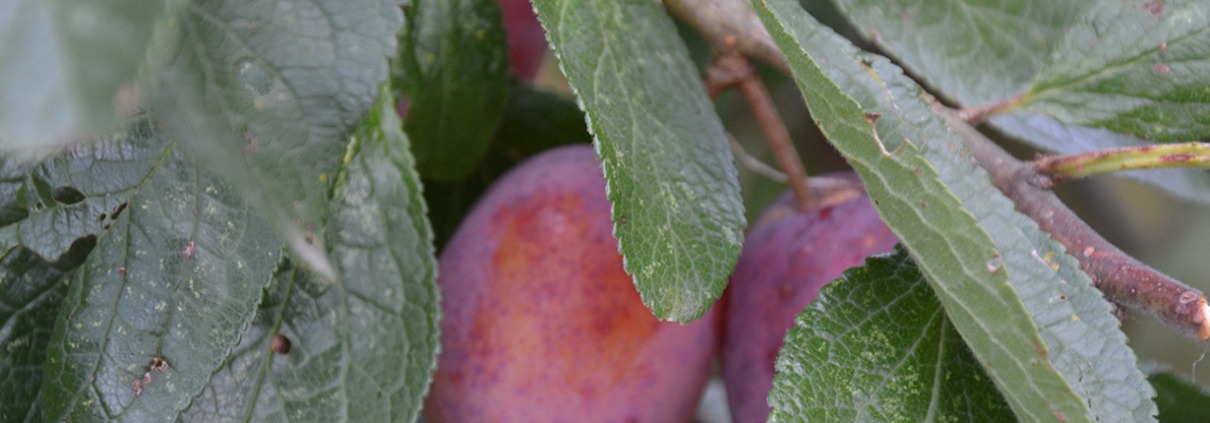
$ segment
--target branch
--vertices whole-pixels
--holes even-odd
[[[747,101],[779,163],[797,200],[797,204],[801,210],[810,210],[815,203],[815,199],[809,187],[801,161],[794,147],[790,136],[768,92],[748,60],[737,52],[721,54],[706,71],[704,80],[712,99],[729,87],[738,86]]]
[[[742,0],[662,0],[667,10],[696,29],[720,53],[734,51],[761,61],[778,69],[785,74],[791,73],[788,65],[749,2]]]
[[[1188,143],[1156,145],[1099,150],[1063,156],[1044,156],[1033,161],[1039,172],[1049,176],[1056,182],[1072,178],[1077,178],[1123,170],[1186,167],[1210,167],[1210,143],[1192,142]]]
[[[1095,286],[1111,301],[1133,310],[1151,315],[1170,327],[1200,342],[1210,341],[1210,308],[1203,293],[1161,273],[1123,252],[1105,240],[1069,209],[1049,189],[1052,181],[1032,164],[1017,160],[975,129],[964,122],[951,110],[936,105],[935,110],[945,118],[950,127],[963,141],[976,161],[991,174],[994,185],[1015,202],[1017,209],[1034,220],[1080,262],[1081,267],[1091,278]]]

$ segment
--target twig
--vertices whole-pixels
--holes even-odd
[[[1210,143],[1190,142],[1189,143],[1158,145],[1098,150],[1083,153],[1061,156],[1045,156],[1033,161],[1039,172],[1049,176],[1056,182],[1072,178],[1077,178],[1124,170],[1185,167],[1210,167]]]
[[[736,51],[746,56],[754,58],[774,67],[787,75],[791,72],[787,63],[748,1],[742,0],[662,0],[667,10],[692,26],[709,41],[720,52]]]
[[[1015,202],[1017,209],[1033,219],[1079,261],[1082,269],[1090,276],[1094,284],[1110,301],[1153,316],[1170,327],[1200,342],[1210,341],[1210,308],[1203,293],[1161,273],[1123,252],[1105,240],[1069,209],[1049,190],[1050,178],[1040,173],[1032,163],[1017,160],[979,132],[964,122],[952,111],[938,105],[934,108],[945,118],[950,127],[963,141],[976,161],[992,175],[994,185]]]
[[[1024,95],[1019,95],[993,103],[964,108],[957,112],[958,118],[970,125],[976,126],[982,123],[992,116],[1010,110],[1014,108],[1024,101]]]
[[[733,154],[736,156],[737,160],[751,171],[766,177],[778,183],[787,183],[788,179],[786,175],[755,157],[751,156],[729,132],[727,135],[730,143]]]
[[[806,175],[787,129],[769,94],[749,61],[739,53],[731,52],[718,56],[715,61],[706,71],[705,80],[710,96],[715,97],[728,87],[738,86],[748,103],[765,135],[781,169],[785,173],[800,210],[810,210],[815,201],[807,182]]]

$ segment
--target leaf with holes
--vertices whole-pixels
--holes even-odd
[[[439,302],[435,276],[436,262],[418,178],[390,96],[385,93],[354,136],[349,164],[338,183],[336,213],[330,231],[331,254],[341,279],[332,284],[295,265],[287,264],[280,268],[256,317],[221,369],[213,375],[204,393],[196,399],[181,420],[203,422],[288,421],[319,421],[414,422],[435,367],[439,338]]]
[[[281,242],[269,226],[241,201],[235,191],[182,155],[180,149],[170,148],[170,152],[141,184],[126,210],[97,241],[96,249],[75,273],[49,345],[41,394],[46,421],[172,421],[202,389],[209,377],[222,363],[250,319],[279,258]],[[168,362],[166,371],[152,370],[155,358]]]
[[[133,121],[125,132],[78,147],[36,166],[21,166],[9,158],[0,158],[0,201],[5,202],[0,217],[0,253],[18,245],[28,248],[47,260],[56,261],[77,239],[91,235],[101,235],[126,209],[126,203],[143,181],[166,155],[166,143],[149,118],[143,117]]]

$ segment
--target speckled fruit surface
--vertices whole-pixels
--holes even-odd
[[[442,351],[424,412],[430,422],[637,422],[674,423],[690,420],[709,371],[710,360],[717,349],[719,322],[715,310],[690,325],[658,321],[641,302],[617,251],[600,164],[590,146],[574,146],[550,150],[523,163],[496,183],[466,218],[440,257],[439,282],[443,296]]]
[[[794,319],[816,296],[821,287],[840,276],[845,269],[862,264],[866,256],[891,251],[897,239],[880,220],[853,174],[830,175],[849,182],[812,187],[820,205],[806,212],[796,209],[789,192],[768,208],[750,229],[740,258],[725,295],[727,309],[724,317],[723,372],[731,412],[735,423],[765,422],[769,411],[767,400],[774,376],[774,362],[783,344],[785,332],[793,325]]]

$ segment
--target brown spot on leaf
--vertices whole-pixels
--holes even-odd
[[[169,367],[169,365],[167,361],[159,357],[153,357],[150,363],[150,368],[155,371],[159,373],[163,373],[167,371]]]
[[[272,340],[271,345],[273,351],[279,354],[288,354],[291,348],[291,343],[289,339],[283,335],[279,333],[280,334],[275,334]]]
[[[1149,13],[1153,17],[1157,17],[1165,12],[1165,4],[1163,0],[1150,0],[1142,5],[1143,9]]]

